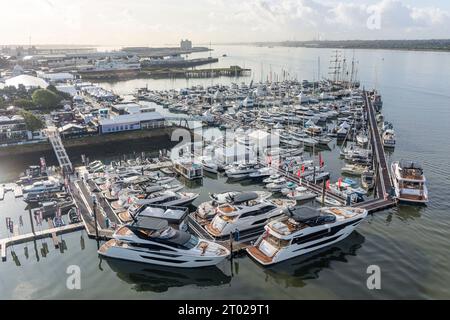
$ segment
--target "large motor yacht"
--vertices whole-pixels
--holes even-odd
[[[398,200],[403,202],[418,203],[428,203],[428,192],[426,184],[426,179],[424,175],[422,166],[417,162],[401,160],[401,161],[392,163],[391,168],[395,191],[395,194]]]
[[[344,208],[325,208],[317,210],[313,208],[305,207],[297,207],[285,209],[285,215],[268,223],[265,227],[265,231],[254,244],[246,249],[249,255],[258,262],[264,265],[270,265],[314,251],[342,240],[348,236],[365,218],[368,212],[365,209],[348,207]]]
[[[272,199],[274,200],[258,201],[253,200],[246,202],[245,205],[224,204],[217,207],[217,213],[210,223],[205,226],[207,232],[217,239],[227,238],[232,233],[238,232],[241,239],[252,236],[258,235],[262,231],[265,224],[271,219],[282,215],[282,209],[295,204],[295,200]]]
[[[49,177],[49,179],[47,180],[34,182],[32,185],[26,186],[23,189],[23,193],[26,194],[28,193],[33,194],[40,194],[52,192],[56,192],[61,191],[62,187],[58,180]]]
[[[158,265],[185,268],[202,267],[216,265],[226,258],[231,253],[228,249],[216,243],[206,240],[200,239],[188,233],[176,229],[170,226],[167,220],[159,219],[151,217],[140,216],[135,218],[133,222],[120,228],[113,234],[113,238],[101,246],[97,253],[106,257],[127,260]]]

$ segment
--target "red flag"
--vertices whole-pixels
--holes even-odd
[[[339,190],[341,188],[342,180],[342,178],[339,178],[338,180],[338,184]]]
[[[326,189],[330,189],[330,180],[327,180],[326,185]]]
[[[300,177],[301,175],[301,170],[299,169],[297,173],[297,176]]]
[[[305,166],[303,163],[302,168],[302,175],[305,171]]]

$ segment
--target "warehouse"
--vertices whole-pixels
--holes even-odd
[[[127,114],[117,116],[112,118],[104,119],[99,120],[99,128],[101,133],[104,134],[117,132],[128,131],[143,129],[161,128],[166,126],[166,122],[164,117],[160,113],[156,112],[147,112],[143,113]]]

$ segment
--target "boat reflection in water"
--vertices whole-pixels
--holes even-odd
[[[198,268],[179,268],[159,266],[139,263],[122,260],[103,258],[101,259],[106,260],[111,269],[115,272],[120,279],[130,284],[134,284],[134,290],[139,291],[166,292],[173,287],[182,287],[190,285],[196,285],[199,287],[206,287],[219,286],[230,283],[232,277],[224,272],[217,266]]]
[[[278,283],[283,284],[287,287],[303,287],[307,284],[305,280],[315,279],[319,278],[319,273],[325,268],[329,268],[331,263],[334,261],[347,262],[347,256],[355,256],[358,249],[361,248],[366,238],[358,232],[354,231],[345,239],[332,245],[305,255],[269,266],[265,267],[259,264],[255,264],[263,269],[267,276],[266,280],[271,279]]]

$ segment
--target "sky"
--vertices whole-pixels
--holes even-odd
[[[77,44],[102,45],[158,45],[179,43],[180,39],[189,38],[196,44],[243,42],[296,40],[409,39],[450,38],[450,1],[444,0],[299,0],[87,0],[0,0],[0,44]]]

